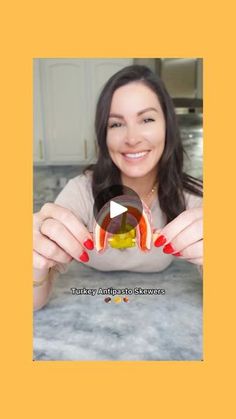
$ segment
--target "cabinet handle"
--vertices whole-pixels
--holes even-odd
[[[42,161],[43,157],[43,146],[41,138],[39,141],[39,152],[40,158]]]
[[[84,143],[84,151],[85,159],[86,161],[88,157],[87,148],[87,141],[85,138]]]

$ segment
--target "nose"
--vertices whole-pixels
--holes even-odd
[[[126,136],[125,141],[125,143],[130,146],[134,147],[142,141],[142,140],[139,134],[135,128],[130,126],[128,127],[127,128]]]

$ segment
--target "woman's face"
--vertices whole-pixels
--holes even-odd
[[[133,82],[119,88],[114,92],[112,100],[108,123],[107,134],[107,145],[111,159],[125,176],[135,178],[144,176],[156,169],[159,161],[164,149],[165,141],[165,119],[157,95],[148,87],[140,82]]]

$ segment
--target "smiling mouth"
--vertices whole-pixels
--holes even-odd
[[[134,160],[143,158],[145,156],[151,151],[149,150],[145,150],[147,151],[132,153],[122,153],[122,154],[125,158]]]

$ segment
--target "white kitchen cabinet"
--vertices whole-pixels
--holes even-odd
[[[89,161],[88,138],[88,134],[86,120],[86,115],[88,107],[86,89],[86,64],[83,60],[63,59],[46,59],[40,61],[42,92],[43,114],[43,122],[44,124],[47,159],[50,163],[63,163],[74,162],[79,163]]]
[[[34,62],[34,159],[36,164],[86,164],[94,160],[96,152],[95,144],[94,121],[96,102],[102,87],[109,77],[123,67],[132,63],[132,59],[36,59]]]

